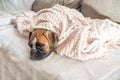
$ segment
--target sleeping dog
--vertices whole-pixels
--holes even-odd
[[[45,58],[51,54],[51,52],[56,51],[55,48],[58,41],[58,37],[57,34],[49,30],[45,29],[35,29],[37,30],[32,30],[34,31],[30,32],[29,37],[29,43],[28,43],[31,49],[30,56],[31,59],[34,60],[40,60],[44,58]]]

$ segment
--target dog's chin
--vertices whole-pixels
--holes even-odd
[[[52,52],[47,53],[49,52],[42,52],[42,53],[38,51],[34,52],[34,54],[31,50],[30,58],[33,60],[40,60],[44,59],[50,55],[51,53]]]

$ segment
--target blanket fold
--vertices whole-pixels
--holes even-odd
[[[106,55],[107,49],[108,46],[111,45],[115,46],[119,48],[120,46],[120,25],[108,19],[101,20],[99,19],[93,19],[86,17],[84,17],[81,13],[74,9],[71,9],[67,7],[63,6],[57,4],[57,5],[54,6],[50,8],[39,10],[41,11],[36,12],[36,13],[32,11],[26,12],[16,17],[13,21],[14,24],[17,28],[20,33],[21,34],[27,37],[28,37],[28,33],[34,29],[41,28],[47,29],[52,31],[58,34],[59,36],[59,41],[56,49],[59,55],[62,55],[67,56],[74,59],[78,59],[82,61],[90,59],[94,59],[102,57]]]

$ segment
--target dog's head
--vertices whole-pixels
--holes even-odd
[[[36,60],[40,60],[44,58],[45,58],[50,55],[52,51],[54,51],[58,41],[58,37],[57,34],[49,30],[45,29],[37,29],[35,30],[31,32],[30,31],[29,38],[29,43],[28,43],[31,49],[30,55],[31,59]]]

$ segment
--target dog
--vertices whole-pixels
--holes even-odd
[[[31,48],[30,53],[30,58],[33,60],[39,60],[43,59],[47,57],[52,53],[50,52],[56,52],[55,48],[57,44],[58,40],[58,38],[57,34],[49,30],[45,29],[37,29],[33,30],[33,31],[29,33],[29,40],[28,44],[30,47]]]

